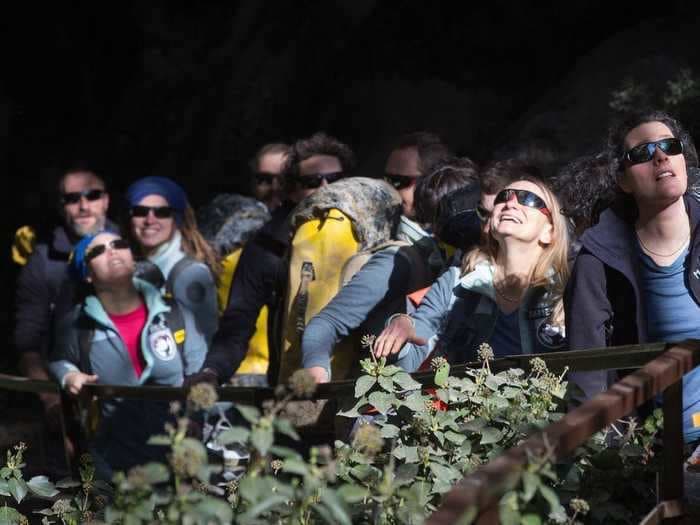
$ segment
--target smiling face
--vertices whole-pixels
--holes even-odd
[[[402,205],[403,215],[409,218],[414,218],[415,214],[414,205],[414,192],[417,179],[420,177],[418,148],[414,147],[407,147],[394,150],[390,153],[385,166],[385,173],[394,176],[398,176],[406,178],[407,184],[397,190],[402,200]]]
[[[132,216],[131,221],[131,229],[133,237],[138,243],[145,255],[149,255],[153,253],[163,244],[169,241],[173,236],[176,228],[174,217],[157,218],[152,210],[144,217],[138,217]],[[159,195],[148,195],[141,200],[138,204],[142,206],[157,207],[166,207],[169,205],[166,199]]]
[[[543,245],[552,243],[553,227],[549,216],[538,209],[520,204],[514,194],[508,201],[495,204],[491,215],[489,227],[491,234],[499,244],[508,238],[515,239],[521,242]],[[533,193],[546,202],[543,191],[535,184],[528,181],[517,181],[508,185],[506,189],[526,190]]]
[[[63,205],[62,210],[66,226],[78,236],[82,236],[102,230],[105,224],[107,211],[109,204],[109,197],[105,190],[104,185],[93,173],[80,171],[66,174],[62,182]],[[99,195],[95,193],[95,198],[91,201],[92,195],[87,192],[91,190],[100,190],[104,193]],[[76,201],[65,198],[76,194],[80,197]]]
[[[631,165],[627,162],[623,174],[618,183],[623,191],[632,195],[639,205],[665,206],[677,201],[685,192],[687,188],[687,178],[686,163],[683,154],[669,155],[657,147],[649,161]],[[663,123],[656,121],[642,124],[632,129],[626,136],[624,140],[624,149],[627,151],[639,145],[653,142],[666,138],[675,137],[670,129]]]
[[[92,283],[98,289],[111,286],[118,283],[126,282],[130,282],[134,272],[134,260],[130,249],[120,249],[110,245],[111,241],[121,238],[119,236],[111,233],[103,233],[96,236],[89,245],[85,253],[89,257],[92,250],[103,245],[105,246],[104,252],[92,258],[88,263],[88,276],[87,280]]]

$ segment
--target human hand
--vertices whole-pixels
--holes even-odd
[[[313,378],[317,384],[320,383],[324,383],[329,382],[328,373],[324,367],[319,366],[315,366],[306,369]]]
[[[427,344],[427,340],[417,336],[411,318],[407,315],[399,315],[379,334],[372,347],[374,356],[378,358],[383,357],[400,352],[406,342],[409,342],[420,346]]]
[[[67,372],[64,379],[65,389],[71,394],[75,395],[79,394],[84,384],[94,383],[100,378],[96,375],[90,375],[77,371]]]

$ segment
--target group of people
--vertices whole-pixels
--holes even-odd
[[[170,178],[151,176],[134,181],[125,193],[126,215],[120,226],[106,219],[111,196],[98,173],[77,167],[64,173],[58,186],[63,221],[48,235],[37,240],[20,273],[17,288],[15,340],[21,373],[35,379],[55,378],[68,393],[78,394],[86,383],[188,386],[201,382],[275,385],[295,369],[306,368],[317,382],[352,376],[357,356],[353,334],[376,334],[372,350],[414,373],[438,355],[454,363],[474,361],[480,344],[489,343],[497,357],[658,341],[673,342],[700,336],[700,203],[688,189],[688,172],[699,164],[693,142],[679,122],[667,113],[651,111],[630,114],[611,126],[605,151],[571,162],[555,174],[526,159],[502,159],[479,167],[466,158],[456,158],[436,135],[419,131],[400,138],[388,153],[384,174],[357,176],[352,148],[321,132],[288,145],[270,143],[251,160],[252,193],[270,219],[239,246],[233,277],[224,279],[224,258],[200,232],[185,190]],[[278,336],[291,302],[289,267],[300,210],[318,205],[325,198],[354,200],[366,187],[374,188],[362,205],[367,220],[386,233],[370,247],[365,261],[299,330],[299,353],[290,352]],[[106,472],[128,468],[158,453],[144,444],[167,417],[167,407],[124,400],[103,403],[101,423],[91,447]],[[700,411],[700,376],[693,371],[684,378],[684,431],[688,444],[700,440],[693,416]],[[612,370],[571,375],[587,397],[605,390],[615,378]],[[243,364],[259,334],[268,374],[248,374]],[[42,401],[50,423],[61,400],[44,393]]]

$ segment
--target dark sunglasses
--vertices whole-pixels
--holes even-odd
[[[657,148],[668,155],[677,155],[683,153],[683,145],[681,140],[677,138],[666,138],[657,141],[641,144],[632,148],[623,154],[623,160],[629,165],[633,165],[647,162],[651,160]]]
[[[265,172],[256,172],[255,175],[256,184],[272,184],[274,180],[279,179],[281,175]]]
[[[62,194],[61,199],[64,204],[74,204],[79,202],[82,197],[84,197],[89,201],[95,201],[100,199],[104,194],[106,190],[98,189],[92,189],[90,190],[86,190],[79,192],[68,192]]]
[[[110,241],[106,243],[93,246],[86,254],[84,259],[86,263],[87,263],[106,252],[107,249],[109,248],[113,250],[124,250],[130,248],[129,244],[126,240],[119,238]]]
[[[320,187],[324,180],[329,184],[337,181],[345,177],[344,172],[332,172],[334,173],[299,175],[294,179],[302,188],[309,189],[314,189]]]
[[[173,208],[169,206],[151,206],[137,205],[130,208],[130,215],[133,217],[143,218],[147,217],[150,211],[152,211],[155,217],[160,219],[171,218],[173,215]]]
[[[534,193],[527,190],[513,189],[508,188],[500,191],[496,196],[493,204],[505,203],[511,200],[512,196],[515,195],[519,204],[528,207],[536,209],[551,218],[551,213],[542,199]]]
[[[398,174],[386,173],[384,175],[384,180],[391,185],[397,190],[401,190],[409,187],[415,183],[418,177],[419,176],[402,175]]]

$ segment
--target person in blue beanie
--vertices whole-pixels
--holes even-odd
[[[216,279],[219,272],[219,263],[216,254],[198,230],[194,212],[189,204],[185,191],[174,181],[166,177],[150,176],[135,181],[126,191],[126,199],[129,207],[128,220],[125,230],[137,257],[142,260],[137,274],[160,287],[173,296],[180,306],[194,313],[198,327],[210,342],[218,327],[218,313]]]

